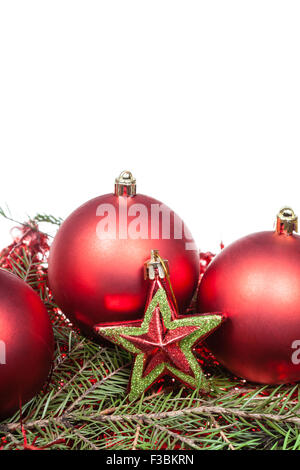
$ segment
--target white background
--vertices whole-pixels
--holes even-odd
[[[226,244],[247,233],[272,228],[276,212],[288,203],[300,214],[299,162],[300,152],[300,1],[259,0],[243,1],[142,0],[132,1],[0,0],[0,206],[8,205],[13,215],[22,220],[39,212],[65,217],[86,200],[113,190],[114,179],[123,169],[130,169],[137,178],[139,192],[150,195],[168,204],[186,221],[202,250],[217,250],[221,239]],[[9,224],[0,218],[0,247],[10,242]]]

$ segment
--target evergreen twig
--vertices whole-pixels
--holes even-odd
[[[300,420],[299,385],[258,386],[240,381],[220,366],[208,362],[205,366],[211,388],[209,394],[204,395],[171,385],[150,390],[140,401],[128,403],[126,391],[129,377],[131,358],[128,353],[114,346],[102,347],[83,337],[73,330],[56,306],[47,285],[46,257],[31,256],[21,236],[17,246],[13,245],[11,250],[0,257],[0,266],[5,257],[9,257],[9,269],[22,278],[37,291],[46,305],[53,324],[56,346],[56,352],[52,376],[47,392],[43,391],[23,407],[23,429],[19,413],[0,424],[0,449],[24,449],[24,430],[29,448],[75,449],[129,449],[209,449],[213,450],[266,449],[300,450]],[[39,231],[37,223],[59,226],[62,219],[39,214],[27,223],[22,224],[25,230]],[[16,223],[12,216],[0,208],[0,215]]]

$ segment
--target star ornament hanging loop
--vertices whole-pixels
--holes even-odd
[[[165,289],[157,278],[152,289],[153,296],[147,307],[143,320],[111,326],[102,324],[94,326],[96,333],[108,340],[124,348],[135,356],[129,387],[129,400],[134,401],[164,375],[168,374],[176,378],[190,388],[206,390],[208,385],[201,368],[193,352],[193,347],[214,331],[224,321],[224,316],[220,313],[214,313],[185,316],[179,316],[169,300]]]

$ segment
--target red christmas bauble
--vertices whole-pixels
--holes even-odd
[[[51,323],[46,310],[38,295],[24,282],[16,276],[0,268],[0,419],[7,417],[15,412],[24,404],[37,394],[49,376],[54,348],[54,341]]]
[[[268,384],[286,383],[300,380],[300,237],[285,230],[284,223],[279,218],[276,231],[255,233],[238,240],[227,247],[212,261],[204,275],[200,284],[198,299],[198,312],[222,311],[228,317],[222,326],[207,340],[207,344],[219,361],[235,374],[251,381]],[[295,218],[290,215],[293,222],[290,226],[294,227]]]
[[[197,286],[199,274],[199,257],[194,243],[182,221],[174,212],[153,198],[135,193],[135,185],[131,174],[126,172],[117,179],[115,194],[107,194],[88,201],[72,213],[61,226],[50,249],[49,264],[49,282],[57,303],[68,318],[86,334],[92,335],[94,325],[104,322],[121,322],[142,318],[147,296],[148,285],[144,280],[143,265],[152,249],[157,249],[169,262],[172,283],[181,313],[188,307]]]

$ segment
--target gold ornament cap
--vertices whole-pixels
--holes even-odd
[[[125,196],[132,197],[136,195],[136,179],[135,179],[130,171],[123,171],[115,180],[115,195],[120,196]]]
[[[144,263],[144,277],[145,281],[147,279],[154,280],[156,275],[158,274],[159,278],[164,279],[169,274],[169,270],[168,261],[161,258],[158,250],[151,250],[151,259]]]
[[[276,230],[278,234],[292,235],[294,231],[298,233],[298,218],[290,207],[285,207],[281,209],[277,215]]]

